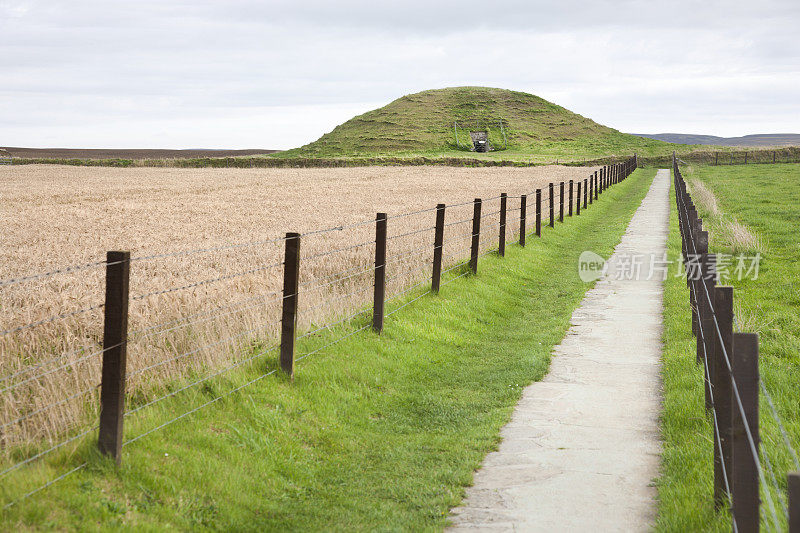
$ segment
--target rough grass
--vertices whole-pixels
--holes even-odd
[[[739,220],[767,242],[757,279],[729,279],[727,284],[734,286],[734,308],[740,331],[759,333],[761,379],[773,398],[778,415],[787,431],[791,447],[797,449],[800,442],[800,408],[795,387],[800,380],[800,316],[797,312],[800,301],[800,266],[796,261],[798,250],[796,221],[800,215],[800,165],[783,164],[747,167],[695,167],[693,176],[715,194],[720,212]],[[686,285],[683,278],[670,277],[665,285],[664,376],[665,401],[662,428],[664,439],[663,474],[659,481],[660,510],[658,526],[661,531],[720,531],[731,529],[726,513],[715,514],[713,510],[712,430],[710,420],[704,412],[701,368],[696,365]],[[762,454],[762,465],[770,482],[762,490],[762,524],[765,529],[776,529],[767,503],[771,500],[777,508],[778,530],[785,529],[785,513],[781,508],[781,498],[785,497],[786,473],[797,469],[765,396],[760,394],[760,423],[763,453],[768,457],[776,476],[773,480]],[[670,258],[675,259],[681,251],[674,206],[669,243]],[[724,241],[717,240],[711,228],[711,251],[727,253]],[[698,204],[700,216],[705,219],[712,214]]]
[[[4,482],[0,488],[5,501],[50,477],[87,461],[89,466],[2,514],[3,529],[150,530],[168,529],[294,531],[432,530],[444,527],[449,509],[458,503],[484,455],[497,446],[499,429],[507,420],[525,385],[545,374],[551,350],[568,328],[570,315],[588,288],[577,276],[577,258],[584,248],[610,254],[651,183],[653,172],[637,171],[632,177],[607,191],[587,210],[552,229],[546,227],[540,240],[531,234],[528,247],[510,246],[504,259],[490,254],[481,260],[478,276],[460,278],[443,287],[441,295],[424,297],[388,318],[383,336],[360,332],[299,362],[294,384],[274,374],[125,448],[119,470],[95,456],[90,438],[73,454],[63,454]],[[126,433],[130,438],[274,368],[274,354],[251,366],[165,401],[129,420]],[[340,328],[301,341],[298,353],[311,352],[362,325],[358,318]],[[387,310],[399,309],[400,300]]]
[[[687,182],[693,198],[696,204],[706,215],[703,220],[710,233],[711,244],[732,254],[747,253],[765,253],[765,248],[762,238],[732,215],[721,210],[716,197],[712,190],[704,183],[696,179],[691,179]],[[692,174],[691,170],[686,174]]]

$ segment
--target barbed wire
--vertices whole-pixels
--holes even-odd
[[[29,365],[4,377],[0,378],[0,384],[14,378],[45,366],[64,358],[87,350],[86,346],[69,351],[59,354],[44,361],[40,361],[35,364]],[[0,391],[1,394],[4,391]]]
[[[166,422],[141,434],[122,443],[122,448],[137,441],[146,436],[188,416],[218,401],[223,398],[228,396],[269,376],[277,372],[277,368],[252,380],[225,393]],[[254,357],[249,360],[255,359],[255,355]],[[258,355],[264,355],[263,353]]]
[[[413,266],[411,268],[399,270],[399,271],[391,276],[386,276],[386,283],[393,281],[402,277],[408,277],[409,274],[423,269],[429,269],[433,263],[433,261],[429,259],[424,262],[424,263]]]
[[[359,294],[366,292],[373,289],[373,285],[369,285],[342,295],[334,296],[336,297],[329,298],[322,302],[304,310],[296,315],[299,317],[305,316],[311,312],[324,307],[341,300],[352,297]]]
[[[360,265],[358,271],[345,276],[339,277],[325,283],[313,285],[313,281],[305,283],[305,285],[302,284],[298,287],[303,288],[307,287],[306,290],[319,290],[355,277],[374,272],[375,268],[374,265],[363,269]]]
[[[771,486],[764,486],[764,491],[770,493],[768,499],[771,499],[771,488],[774,487],[778,496],[778,500],[781,508],[789,510],[784,498],[782,490],[781,490],[772,466],[766,446],[761,446],[761,455],[764,459],[772,484]],[[776,523],[778,519],[776,514],[774,524],[776,528],[776,531],[780,531],[780,524]]]
[[[166,333],[189,326],[200,324],[220,317],[227,316],[261,306],[267,303],[282,300],[282,291],[274,291],[265,295],[261,295],[245,299],[235,303],[219,307],[207,312],[202,312],[169,321],[146,328],[141,329],[131,333],[129,337],[145,338]],[[164,329],[149,333],[157,328],[180,323],[181,325],[170,328]],[[255,301],[260,302],[253,305],[242,307],[242,304]],[[225,313],[218,313],[216,312],[227,309],[233,309],[229,312]],[[192,318],[201,318],[201,320],[191,321]]]
[[[788,433],[778,412],[776,408],[771,394],[764,384],[763,380],[759,379],[759,387],[764,396],[767,400],[767,404],[773,418],[777,424],[785,445],[791,456],[796,469],[800,471],[800,461],[796,452],[796,451],[791,443]],[[740,329],[735,313],[733,316],[733,324],[738,333]]]
[[[56,402],[53,402],[45,406],[35,410],[13,420],[0,425],[0,429],[3,429],[11,425],[13,425],[28,419],[53,407],[64,404],[76,398],[84,395],[99,388],[101,384],[97,384],[60,400]]]
[[[474,220],[471,218],[467,219],[452,222],[444,224],[444,227],[448,227],[456,225],[463,224],[468,222],[472,222]]]
[[[253,241],[245,243],[229,244],[212,247],[202,248],[148,255],[148,256],[131,257],[130,262],[142,262],[157,259],[176,257],[233,249],[278,243],[286,240],[286,237],[279,237],[267,240]]]
[[[372,240],[349,246],[342,248],[319,253],[301,258],[302,261],[306,261],[339,253],[359,248],[365,246],[375,244],[376,240]]]
[[[398,292],[393,294],[386,300],[389,301],[399,298],[420,287],[430,282],[427,278],[421,281]],[[396,312],[396,310],[391,313],[387,313],[386,317]],[[426,295],[431,291],[426,291]]]
[[[385,239],[388,241],[417,234],[437,229],[435,226],[431,226],[401,234],[392,236],[389,236]]]
[[[121,263],[121,261],[109,263],[104,260],[100,261],[97,261],[57,268],[51,271],[22,276],[17,278],[12,278],[4,280],[0,280],[0,287],[8,286],[53,276],[60,274],[80,271],[98,267],[101,266],[109,266]]]
[[[145,299],[149,297],[156,296],[193,288],[221,281],[225,281],[239,277],[278,267],[283,265],[283,262],[277,262],[269,265],[231,274],[205,280],[173,288],[156,291],[154,291],[141,295],[134,296],[129,299],[132,301],[137,301]]]
[[[68,362],[55,368],[13,384],[8,386],[0,391],[0,394],[16,389],[23,385],[68,367],[73,366],[104,353],[106,351],[121,346],[121,342],[82,357],[74,361]]]
[[[386,313],[387,317],[392,315],[416,301],[430,294],[430,290],[424,292],[412,299],[404,303],[390,312]],[[392,300],[406,295],[410,292],[428,283],[428,280],[424,280],[392,296]]]
[[[430,247],[426,246],[412,251],[394,256],[389,260],[385,261],[385,266],[392,266],[396,264],[401,264],[405,262],[409,257],[418,256],[426,252],[431,254],[434,250],[434,247]]]
[[[75,472],[84,468],[88,465],[88,462],[84,462],[78,466],[59,476],[32,490],[18,498],[6,504],[3,508],[4,511],[26,499],[45,489],[62,480]]]
[[[718,428],[720,427],[717,415],[715,402],[712,388],[709,386],[709,397],[712,407],[711,412],[714,419],[715,427]],[[721,465],[724,483],[729,501],[731,496],[731,491],[727,473],[727,468],[723,459]],[[703,344],[704,370],[707,379],[710,384],[710,374],[705,344]],[[714,431],[715,443],[718,448],[719,457],[724,457],[722,447],[721,438],[718,431]],[[735,517],[732,512],[731,515],[732,523],[734,531],[738,531],[738,526]]]
[[[340,319],[335,322],[326,324],[315,329],[311,331],[305,333],[297,337],[298,340],[304,338],[308,337],[326,329],[331,329],[336,326],[348,321],[362,314],[368,313],[369,309],[363,308]]]
[[[0,331],[0,336],[4,336],[33,328],[60,320],[87,313],[88,312],[105,307],[103,303],[95,305],[62,314],[52,316],[46,319],[44,319],[24,325]]]
[[[318,348],[311,352],[303,354],[303,355],[295,359],[295,362],[298,362],[309,356],[313,355],[317,353],[326,348],[336,344],[370,327],[372,324],[368,324],[358,329],[351,332],[319,348]]]
[[[387,219],[397,219],[402,218],[435,211],[439,208],[435,207],[431,207],[433,208],[428,208],[410,212],[394,215],[388,216]]]
[[[300,288],[316,283],[320,280],[325,280],[351,273],[364,268],[362,265],[358,265],[358,266],[328,275],[320,277],[315,277],[309,280],[299,284]],[[370,266],[365,269],[364,272],[375,269],[374,268],[370,261]]]
[[[189,357],[211,347],[222,345],[256,332],[278,324],[280,320],[265,325],[263,324],[257,326],[214,342],[208,343],[199,347],[170,358],[155,363],[127,374],[125,379],[129,379],[148,371],[165,365],[175,361]]]
[[[443,282],[441,282],[440,286],[444,286],[455,280],[463,277],[468,275],[470,271],[468,271],[461,274]],[[466,264],[458,265],[459,266],[463,266],[461,267],[468,266]],[[448,269],[448,271],[453,269],[451,268],[452,269]]]
[[[766,487],[767,483],[755,442],[741,398],[738,386],[734,377],[731,363],[713,306],[713,302],[705,282],[700,283],[705,293],[704,305],[709,305],[712,321],[719,339],[721,350],[731,384],[734,399],[742,420],[751,454],[761,483]],[[697,326],[700,337],[706,363],[708,366],[705,342],[706,337],[702,327],[702,323],[698,319]],[[777,514],[769,491],[765,490],[767,501],[774,523],[778,523]],[[685,206],[681,211],[686,222],[684,227],[689,227]],[[693,237],[686,240],[691,243],[693,251],[696,255],[696,248]],[[676,197],[682,202],[678,193]]]
[[[69,444],[87,435],[93,431],[98,429],[100,425],[96,425],[59,443],[26,459],[6,468],[0,472],[0,478],[11,472],[21,467]]]
[[[453,208],[465,206],[470,205],[474,205],[474,200],[470,200],[472,201],[466,201],[454,204],[446,204],[446,208]]]
[[[256,359],[277,348],[280,344],[274,344],[268,348],[248,358],[236,362],[216,372],[178,389],[170,392],[133,409],[125,412],[124,417],[126,418],[144,409],[176,395],[197,385],[219,376],[231,370],[239,367]],[[156,429],[159,429],[180,418],[179,417]],[[131,440],[138,440],[139,437]]]
[[[798,460],[798,456],[791,443],[788,434],[776,409],[771,395],[764,384],[762,380],[759,379],[760,388],[766,399],[771,412],[774,419],[778,425],[781,434],[785,444],[793,460],[796,469],[800,471],[800,461]]]
[[[305,237],[322,234],[328,233],[336,231],[342,231],[376,223],[376,219],[369,219],[363,221],[350,224],[346,225],[338,226],[327,228],[320,230],[314,230],[307,232],[301,234],[301,237]]]

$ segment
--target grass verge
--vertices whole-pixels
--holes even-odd
[[[762,489],[762,523],[766,529],[785,529],[785,509],[786,473],[797,468],[790,447],[796,449],[800,439],[800,402],[796,394],[796,385],[800,380],[800,316],[797,311],[800,304],[800,266],[796,261],[800,248],[796,235],[796,221],[800,215],[800,166],[792,164],[746,167],[695,167],[689,176],[702,182],[717,199],[718,214],[712,213],[708,203],[697,202],[700,216],[711,221],[731,216],[759,238],[763,250],[758,275],[736,279],[736,259],[721,284],[734,286],[734,307],[741,330],[759,333],[761,379],[770,396],[760,395],[761,463],[768,482]],[[663,472],[658,484],[660,505],[658,527],[662,531],[730,531],[730,519],[727,512],[716,513],[713,508],[713,471],[712,424],[704,409],[702,371],[695,363],[695,341],[691,334],[691,319],[685,278],[670,275],[665,285],[664,336],[664,406],[662,429],[664,441]],[[711,225],[711,251],[727,254],[737,251],[723,225]],[[673,191],[668,252],[672,261],[680,255],[680,245]],[[787,444],[769,405],[769,399],[773,400],[777,415],[787,432]],[[677,265],[671,265],[671,274],[676,273]]]
[[[254,530],[426,530],[443,528],[450,508],[458,504],[485,454],[497,447],[499,430],[506,423],[525,386],[545,375],[552,347],[563,338],[571,315],[589,286],[577,277],[577,259],[583,249],[609,255],[652,182],[653,171],[640,171],[603,194],[598,203],[553,229],[544,227],[542,239],[530,235],[528,247],[509,246],[504,259],[491,254],[480,260],[479,275],[454,279],[436,296],[428,295],[399,310],[401,302],[392,302],[383,335],[357,330],[367,323],[359,320],[300,342],[298,354],[316,352],[299,362],[293,384],[275,373],[125,447],[120,468],[98,457],[91,438],[74,455],[60,455],[6,479],[1,489],[4,502],[86,461],[87,467],[2,513],[2,529],[157,530],[165,529]],[[129,439],[238,387],[275,367],[273,351],[250,366],[179,394],[129,418],[125,434]],[[328,346],[332,341],[349,334],[344,341]]]

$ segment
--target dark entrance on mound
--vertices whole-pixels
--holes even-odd
[[[471,118],[453,121],[453,129],[455,144],[459,149],[477,152],[485,152],[499,150],[505,150],[507,146],[506,130],[509,124],[505,119],[485,118]]]
[[[488,137],[488,131],[471,131],[470,136],[473,144],[473,148],[475,152],[487,152],[489,148]]]

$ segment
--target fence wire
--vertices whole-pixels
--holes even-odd
[[[178,329],[204,323],[285,299],[281,292],[276,291],[157,324],[130,332],[129,339],[164,335]],[[279,346],[275,344],[249,357],[237,361],[200,379],[129,410],[124,414],[126,418],[261,357]],[[132,257],[129,262],[135,263],[286,242],[286,237],[240,243],[228,243],[217,246]],[[128,373],[124,378],[129,379],[161,366],[183,359],[216,346],[225,345],[265,329],[277,326],[278,321],[264,324],[190,350]],[[190,289],[253,274],[282,266],[282,261],[167,289],[148,292],[130,297],[130,301],[139,301],[147,298]],[[125,440],[122,446],[127,446],[275,373],[277,369],[257,377],[134,437]],[[298,285],[306,290],[319,290],[374,271],[374,267],[361,265],[327,276],[315,278]],[[57,275],[119,264],[123,262],[96,261],[0,281],[0,288]],[[96,424],[58,443],[0,471],[1,477],[83,438],[100,427]],[[101,355],[108,350],[119,347],[120,343],[79,358],[7,386],[0,393],[9,392],[19,387]],[[0,425],[1,430],[20,423],[39,414],[97,390],[100,385],[93,385]],[[86,350],[82,348],[60,354],[0,378],[0,384],[30,373]],[[2,336],[103,308],[103,303],[2,331]],[[6,509],[52,485],[87,466],[88,462],[84,462],[5,505]],[[414,256],[433,252],[433,245],[405,251],[392,257],[385,265],[412,265]],[[364,307],[355,312],[298,336],[298,340],[346,323],[368,312]],[[375,219],[303,233],[301,237],[321,235],[376,224]],[[370,241],[300,257],[302,261],[313,260],[375,244],[375,239]],[[294,359],[300,361],[369,328],[369,323]],[[431,261],[426,259],[422,264],[403,269],[385,280],[389,282],[404,278],[413,279],[417,270],[430,269]],[[431,282],[426,278],[388,297],[386,302],[402,300]],[[355,296],[373,288],[371,284],[362,289],[333,297],[303,312],[299,316],[341,299]],[[387,237],[387,242],[432,231],[437,227],[430,226]],[[431,293],[425,290],[385,314],[390,316]],[[434,212],[437,206],[387,217],[397,219]],[[442,256],[442,264],[472,249],[468,245]],[[442,271],[442,275],[467,267],[468,258],[463,258]],[[466,270],[441,282],[441,287],[468,275],[470,271]],[[444,223],[445,228],[473,222],[471,218]],[[460,237],[447,236],[445,243],[455,240],[473,238],[470,232]],[[481,219],[499,215],[501,209],[480,214]],[[449,208],[474,205],[472,200],[445,206]],[[502,198],[498,195],[481,200],[483,205]],[[497,250],[496,246],[489,245],[481,255]],[[561,196],[555,191],[547,200],[553,202]],[[519,206],[507,208],[506,214],[521,210]],[[516,221],[508,225],[512,239]],[[522,195],[511,195],[506,198],[520,199]],[[481,244],[492,243],[492,239],[483,239]],[[484,233],[495,224],[482,228]]]
[[[695,322],[698,329],[698,345],[702,346],[707,383],[711,383],[708,373],[708,357],[706,353],[706,334],[712,335],[716,333],[727,373],[726,379],[730,379],[735,404],[742,421],[748,446],[756,467],[757,473],[765,495],[767,506],[773,525],[779,532],[781,528],[771,491],[761,464],[761,455],[768,461],[765,453],[759,454],[754,437],[750,429],[750,424],[746,415],[738,385],[733,375],[733,371],[730,359],[713,305],[713,301],[705,282],[701,280],[699,284],[702,290],[703,305],[707,305],[710,311],[714,332],[704,332],[701,319]],[[683,238],[684,244],[690,244],[693,255],[697,256],[697,249],[694,241],[693,232],[689,223],[687,208],[680,193],[676,190],[676,201],[680,204],[678,211],[682,218],[681,223],[682,231],[688,232],[689,236]],[[680,174],[675,163],[673,169],[680,178]],[[695,300],[698,296],[695,289],[693,289]],[[732,512],[732,519],[735,523],[736,518]],[[712,402],[712,411],[716,411]]]

